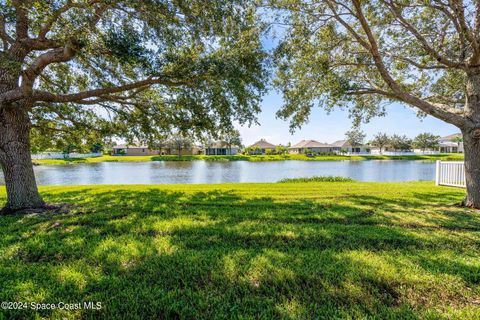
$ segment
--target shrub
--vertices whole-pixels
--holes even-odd
[[[337,176],[313,176],[315,177],[294,178],[288,178],[277,181],[280,183],[288,183],[313,182],[352,182],[356,181],[350,178]]]

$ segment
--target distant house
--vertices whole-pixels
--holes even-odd
[[[149,150],[148,146],[140,145],[139,146],[133,145],[117,145],[113,147],[113,155],[118,156],[124,155],[133,156],[143,156],[158,155],[160,151]]]
[[[268,142],[264,139],[262,139],[247,147],[252,150],[252,154],[259,155],[264,155],[271,151],[275,150],[276,147],[277,146]]]
[[[367,145],[352,147],[348,141],[346,140],[339,140],[331,144],[332,150],[333,152],[338,153],[359,154],[369,154],[371,151],[371,147]]]
[[[173,148],[162,148],[159,150],[152,150],[147,147],[149,146],[139,145],[141,146],[133,145],[118,145],[113,147],[113,156],[123,156],[121,155],[129,156],[142,156],[165,155],[195,155],[200,154],[200,148],[197,146],[193,146],[189,148],[184,148],[179,151]]]
[[[235,155],[239,153],[240,148],[237,146],[230,146],[232,147],[227,146],[225,142],[223,141],[217,141],[207,147],[204,148],[204,154],[207,155]]]
[[[290,147],[289,148],[288,150],[290,154],[300,154],[304,153],[309,154],[309,153],[314,154],[325,154],[332,153],[333,149],[331,145],[323,143],[321,143],[315,140],[301,140],[301,141],[294,145]]]
[[[202,153],[201,151],[201,147],[200,147],[196,145],[192,145],[191,147],[186,148],[182,148],[179,150],[175,148],[170,147],[161,149],[160,152],[161,155],[198,155]]]
[[[463,138],[461,133],[457,133],[455,134],[450,135],[440,138],[439,145],[439,149],[440,153],[463,153],[464,151],[464,147],[463,142],[455,141]]]

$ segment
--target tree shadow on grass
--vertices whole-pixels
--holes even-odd
[[[466,268],[459,258],[479,251],[478,237],[462,229],[468,223],[478,227],[478,215],[466,219],[459,210],[459,219],[452,212],[445,220],[442,213],[430,213],[418,221],[401,224],[410,210],[427,207],[426,195],[419,194],[413,204],[405,208],[403,200],[366,196],[351,197],[337,204],[309,200],[286,202],[267,197],[247,198],[234,191],[174,192],[152,188],[144,190],[117,190],[108,193],[86,188],[81,191],[47,194],[48,201],[79,203],[77,208],[68,214],[21,217],[9,217],[0,224],[0,232],[5,235],[0,241],[1,258],[0,279],[5,279],[0,296],[5,301],[69,302],[86,301],[102,301],[105,307],[99,311],[83,310],[72,311],[48,310],[38,311],[37,315],[45,317],[75,316],[85,318],[223,318],[355,318],[368,317],[391,318],[422,318],[425,314],[442,316],[439,310],[472,308],[471,299],[478,291],[466,291],[477,284],[478,269],[473,266]],[[8,310],[7,318],[34,317],[33,311]],[[453,226],[471,238],[439,232],[443,226]],[[410,290],[421,292],[423,296],[412,295]],[[445,281],[444,274],[453,276]],[[446,290],[449,298],[443,299]]]

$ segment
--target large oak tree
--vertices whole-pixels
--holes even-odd
[[[172,130],[187,131],[215,130],[220,126],[229,128],[235,119],[241,123],[255,121],[255,113],[259,111],[258,103],[263,92],[266,74],[263,62],[264,55],[259,39],[261,28],[257,21],[255,8],[249,0],[10,0],[0,1],[0,163],[4,174],[8,198],[4,213],[26,208],[41,208],[46,205],[38,193],[31,161],[29,135],[32,127],[44,134],[55,131],[77,131],[101,130],[143,140]]]
[[[285,105],[279,112],[279,116],[292,119],[292,127],[298,126],[307,120],[312,106],[317,105],[330,109],[336,106],[349,107],[354,118],[367,120],[371,117],[385,113],[385,103],[400,102],[418,109],[421,113],[430,115],[453,125],[461,130],[465,147],[465,160],[467,195],[465,205],[480,208],[480,1],[473,0],[274,0],[266,2],[270,8],[278,8],[287,25],[285,36],[277,51],[278,73],[277,85],[284,93]]]

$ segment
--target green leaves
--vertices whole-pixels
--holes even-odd
[[[106,35],[104,40],[105,44],[109,49],[111,54],[118,58],[121,63],[130,64],[139,64],[145,67],[149,66],[149,57],[152,53],[142,45],[141,34],[130,28],[127,28],[119,30],[109,30]]]
[[[389,147],[390,147],[395,151],[410,151],[412,148],[412,140],[408,138],[408,137],[404,135],[402,136],[395,134],[390,137]]]
[[[458,125],[464,121],[454,115],[435,111],[439,103],[443,104],[440,108],[463,108],[465,96],[465,73],[462,69],[474,55],[474,44],[468,43],[465,33],[473,32],[474,10],[472,4],[465,4],[465,8],[454,8],[456,4],[434,3],[424,1],[331,1],[267,0],[268,6],[277,12],[277,20],[281,20],[283,36],[274,54],[276,73],[275,86],[284,95],[284,104],[277,114],[281,119],[289,119],[292,131],[307,122],[312,108],[319,107],[329,112],[334,108],[347,108],[355,126],[368,121],[373,117],[385,115],[385,105],[398,101],[409,104],[443,120]],[[459,29],[458,21],[466,20],[463,30]],[[412,96],[418,99],[412,104]]]
[[[432,134],[430,133],[422,133],[418,135],[417,135],[413,141],[413,144],[412,144],[414,148],[418,148],[423,150],[430,149],[436,149],[439,147],[440,137]]]
[[[351,130],[346,132],[345,134],[347,141],[352,147],[356,147],[361,146],[365,143],[364,142],[366,135],[364,132],[358,129],[353,129]]]
[[[267,57],[260,40],[264,26],[257,16],[255,0],[201,1],[141,0],[69,1],[60,1],[35,1],[27,8],[29,32],[32,38],[37,37],[44,48],[32,50],[17,69],[27,69],[52,47],[42,44],[49,40],[61,49],[69,42],[81,43],[71,59],[63,64],[50,60],[35,80],[35,89],[48,93],[47,97],[34,102],[32,120],[35,124],[33,135],[41,135],[41,126],[45,125],[48,130],[65,130],[74,134],[77,126],[65,119],[75,118],[76,123],[96,129],[96,123],[109,123],[107,132],[131,140],[147,140],[154,136],[177,131],[199,136],[204,131],[216,132],[220,128],[230,128],[234,120],[242,124],[255,123],[261,97],[265,93],[268,74],[266,62]],[[7,29],[13,37],[16,23],[14,14],[7,22]],[[114,89],[150,79],[151,83],[120,90]],[[10,2],[1,8],[4,14],[18,10]],[[72,94],[88,92],[88,97],[73,98]],[[0,59],[0,63],[7,63],[7,59]],[[78,130],[78,138],[82,135],[82,130]]]

